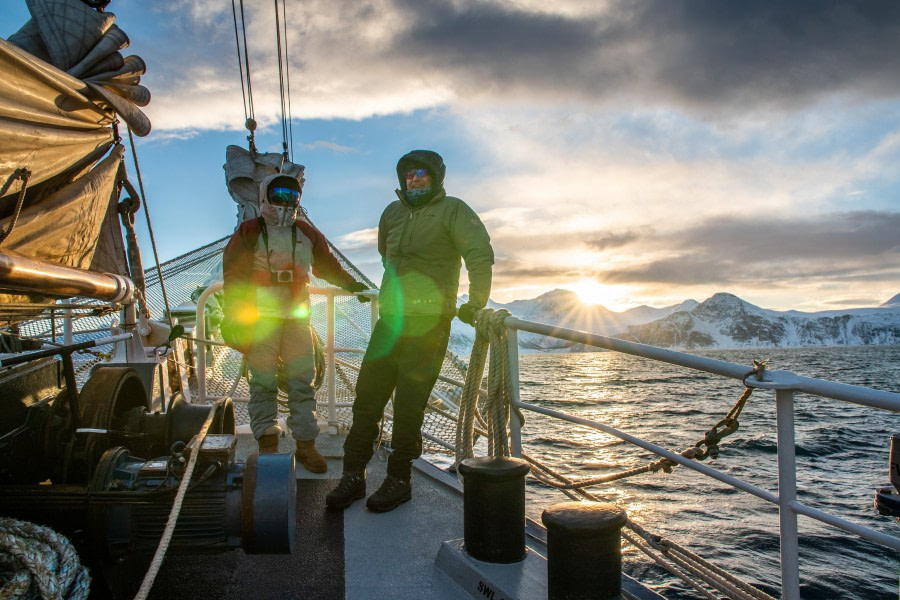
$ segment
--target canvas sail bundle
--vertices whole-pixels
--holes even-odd
[[[223,166],[226,176],[226,183],[231,197],[238,205],[236,226],[246,220],[260,215],[259,202],[259,186],[263,179],[277,172],[290,176],[303,183],[305,167],[287,160],[281,153],[258,153],[230,144],[226,149],[226,162]]]
[[[32,18],[8,40],[0,40],[0,235],[0,251],[15,253],[60,265],[126,275],[127,265],[116,210],[119,188],[118,180],[124,172],[122,146],[116,146],[112,124],[118,115],[138,137],[150,132],[150,122],[138,107],[147,105],[151,94],[139,83],[146,66],[138,56],[123,56],[121,51],[129,46],[128,36],[114,24],[115,14],[98,12],[78,0],[26,0]],[[0,295],[0,301],[20,302],[22,295]],[[47,302],[47,298],[29,298],[29,301]],[[18,214],[16,207],[23,198]]]

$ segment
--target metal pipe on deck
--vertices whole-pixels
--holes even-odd
[[[129,303],[135,292],[135,286],[129,278],[117,274],[93,272],[81,269],[49,263],[41,260],[23,256],[9,251],[0,251],[0,288],[5,289],[64,297],[79,296],[119,303]]]

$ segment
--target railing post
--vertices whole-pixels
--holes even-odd
[[[69,309],[64,310],[63,331],[63,345],[71,345],[74,343],[73,328],[73,311]]]
[[[224,287],[224,283],[220,281],[212,284],[203,291],[198,298],[195,313],[195,320],[194,337],[198,340],[204,340],[197,342],[197,351],[195,354],[197,363],[196,367],[197,377],[198,403],[202,404],[206,402],[206,362],[207,344],[203,342],[206,340],[205,313],[206,304],[209,297]]]
[[[335,372],[335,298],[333,289],[329,289],[327,293],[326,342],[326,356],[327,366],[326,370],[327,384],[328,419],[329,429],[330,433],[337,433],[336,381]]]
[[[782,583],[782,599],[787,600],[799,600],[799,549],[797,515],[792,505],[796,500],[796,474],[794,412],[794,391],[789,389],[776,389],[776,400],[778,468],[779,491],[778,496],[779,505]]]
[[[372,297],[369,303],[370,307],[370,336],[374,328],[375,324],[379,318],[378,303],[378,295]]]
[[[511,409],[517,409],[520,401],[519,394],[520,389],[518,344],[517,331],[515,328],[507,327],[507,353],[509,365],[511,393]],[[521,458],[522,453],[521,425],[515,410],[511,411],[509,428],[510,432],[510,452],[513,457]]]

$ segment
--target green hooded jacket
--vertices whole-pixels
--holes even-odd
[[[378,248],[384,267],[379,299],[379,310],[384,315],[432,315],[455,316],[461,264],[465,262],[469,280],[469,304],[482,309],[489,298],[494,258],[489,235],[476,213],[460,199],[446,195],[443,189],[443,160],[435,152],[418,150],[405,155],[397,165],[401,189],[397,191],[398,199],[387,206],[380,219],[378,234]],[[431,173],[435,194],[412,205],[405,196],[405,172],[410,165],[423,166]]]

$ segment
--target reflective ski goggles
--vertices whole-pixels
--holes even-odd
[[[422,168],[418,169],[411,169],[407,171],[405,175],[406,179],[410,180],[416,178],[425,178],[428,174],[427,169]]]
[[[269,190],[267,196],[268,200],[272,205],[287,206],[296,206],[299,202],[301,194],[299,191],[289,188],[277,187]]]

